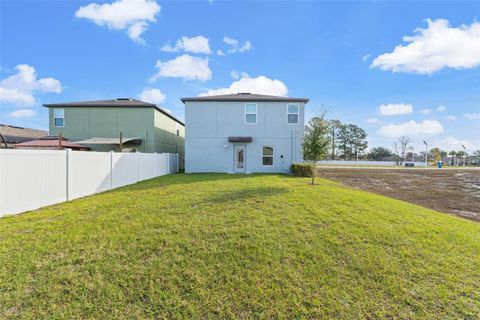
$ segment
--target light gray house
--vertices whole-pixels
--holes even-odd
[[[305,105],[310,99],[273,96],[245,93],[224,95],[196,97],[180,99],[185,105],[185,122],[186,126],[185,141],[185,173],[202,172],[250,173],[261,172],[288,172],[291,163],[303,161],[301,145],[304,133],[304,117]]]

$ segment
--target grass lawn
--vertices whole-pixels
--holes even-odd
[[[354,319],[363,318],[444,319],[451,318],[478,319],[480,315],[480,224],[440,213],[398,200],[347,188],[321,178],[318,186],[310,186],[307,179],[278,175],[188,175],[178,174],[158,178],[109,192],[32,212],[0,219],[0,318],[190,318],[321,318]]]

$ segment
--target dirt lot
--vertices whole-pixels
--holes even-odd
[[[398,170],[386,169],[344,168],[335,168],[321,167],[319,171],[321,177],[342,183],[348,186],[377,193],[421,205],[438,211],[452,214],[480,222],[480,170],[465,170],[461,169],[445,170],[402,169]]]

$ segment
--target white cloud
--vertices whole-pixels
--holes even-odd
[[[465,113],[464,115],[467,119],[472,120],[480,120],[480,113]]]
[[[218,49],[216,52],[218,56],[225,56],[225,54],[222,50]]]
[[[436,109],[437,112],[444,112],[447,108],[445,106],[441,105],[442,106],[438,106]]]
[[[201,35],[200,36],[190,37],[183,36],[177,40],[175,46],[173,47],[169,44],[162,46],[161,50],[167,52],[174,52],[183,51],[187,52],[198,53],[211,54],[211,50],[209,44],[209,39]]]
[[[448,20],[442,19],[434,20],[426,19],[428,25],[426,29],[418,28],[415,31],[415,35],[403,37],[403,41],[409,43],[406,45],[400,45],[396,46],[393,52],[383,54],[375,58],[370,67],[385,70],[390,70],[394,72],[401,72],[425,74],[431,74],[445,68],[463,69],[477,67],[480,63],[480,22],[473,22],[470,26],[462,25],[456,28],[450,27]]]
[[[412,113],[413,109],[413,105],[411,104],[400,103],[398,104],[383,104],[379,106],[378,111],[381,115],[385,116],[389,116],[402,115]]]
[[[112,3],[99,4],[95,3],[91,3],[78,9],[75,13],[76,18],[84,18],[90,20],[100,26],[105,26],[110,29],[119,30],[125,30],[128,36],[134,41],[143,45],[144,41],[140,36],[147,28],[149,23],[156,22],[155,16],[160,12],[161,7],[153,0],[119,0]]]
[[[368,124],[377,124],[381,122],[378,118],[368,118],[367,121]]]
[[[253,49],[253,47],[250,42],[251,41],[246,41],[242,46],[239,41],[235,39],[226,36],[222,39],[224,43],[230,46],[230,49],[227,50],[228,53],[244,52]]]
[[[446,117],[447,120],[452,121],[456,120],[458,118],[456,116],[450,115]]]
[[[261,94],[281,96],[287,96],[288,90],[286,86],[282,81],[275,79],[271,79],[264,76],[260,76],[255,78],[251,78],[251,77],[247,75],[234,82],[227,88],[213,89],[208,91],[200,94],[200,96],[219,95],[225,94],[240,93],[244,92]]]
[[[228,36],[224,36],[223,41],[225,43],[233,47],[238,47],[239,43],[239,41],[235,39],[227,37]]]
[[[209,62],[207,58],[202,58],[196,57],[186,54],[185,54],[171,60],[163,61],[157,60],[156,65],[158,72],[150,78],[149,82],[155,82],[157,79],[165,77],[172,78],[181,78],[187,80],[196,80],[203,81],[210,80],[212,73],[209,67]]]
[[[38,113],[34,110],[30,109],[20,109],[10,113],[9,116],[15,118],[30,118],[36,115]]]
[[[432,111],[431,109],[427,108],[420,110],[420,114],[421,112],[422,114],[427,115],[431,113]]]
[[[165,100],[166,99],[166,95],[159,89],[155,88],[144,88],[142,92],[138,94],[138,98],[143,101],[151,103],[158,105],[162,104]]]
[[[37,92],[46,93],[51,92],[58,93],[62,93],[62,87],[60,81],[51,77],[38,79],[36,73],[35,68],[26,64],[20,64],[15,67],[17,73],[4,79],[0,80],[0,102],[5,102],[20,105],[32,106],[37,102],[33,94]]]
[[[454,150],[457,151],[463,150],[462,144],[466,148],[467,152],[480,149],[480,145],[475,144],[469,141],[455,138],[451,136],[448,137],[444,139],[440,140],[438,140],[433,142],[433,146],[438,147],[443,150],[448,151]]]
[[[378,134],[387,137],[394,138],[404,136],[429,135],[434,135],[440,133],[444,131],[443,127],[441,123],[435,120],[425,120],[422,122],[417,122],[411,119],[410,121],[396,125],[394,124],[390,124],[383,126],[378,130]]]
[[[372,56],[369,54],[367,54],[363,56],[362,61],[365,62]]]
[[[250,76],[245,72],[241,72],[234,70],[233,69],[230,73],[230,75],[233,79],[237,80],[241,78],[242,77],[248,78]]]

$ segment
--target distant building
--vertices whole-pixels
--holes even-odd
[[[48,132],[43,130],[33,129],[16,126],[3,124],[0,124],[0,133],[5,140],[8,148],[13,148],[15,144],[37,139],[41,137],[44,137],[48,135]],[[5,148],[4,142],[0,139],[0,148]]]
[[[14,147],[16,149],[25,149],[60,150],[69,149],[79,151],[87,151],[91,149],[84,145],[72,142],[67,139],[56,136],[47,136],[38,139],[16,144]]]
[[[274,96],[244,93],[234,94],[185,98],[181,99],[185,103],[186,135],[186,153],[185,172],[216,172],[239,173],[268,172],[288,172],[292,162],[303,162],[302,145],[304,130],[304,117],[305,105],[310,99]]]
[[[95,151],[120,151],[124,152],[137,151],[151,153],[155,152],[160,153],[179,153],[180,164],[183,168],[184,150],[184,140],[185,128],[184,123],[157,105],[129,98],[120,98],[111,100],[90,101],[63,103],[47,104],[43,105],[49,109],[49,130],[51,135],[57,136],[61,134],[72,141],[89,147]]]

